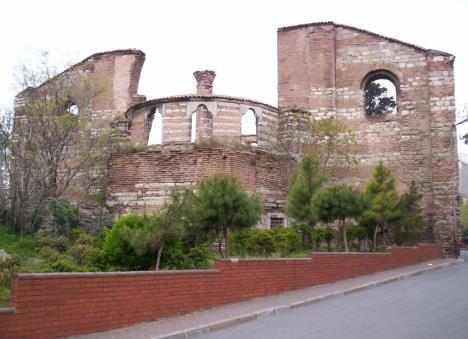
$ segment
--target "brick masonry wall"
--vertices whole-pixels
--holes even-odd
[[[418,244],[418,247],[406,248],[390,248],[384,253],[312,253],[309,258],[299,259],[259,259],[221,260],[216,262],[214,270],[140,272],[21,274],[13,281],[10,306],[16,308],[16,313],[6,309],[0,309],[0,339],[16,338],[54,338],[103,331],[147,321],[183,314],[210,307],[320,284],[328,283],[389,269],[441,258],[441,249],[440,245]]]
[[[352,150],[360,161],[355,168],[336,171],[336,180],[363,187],[372,174],[373,168],[381,161],[393,171],[397,178],[397,185],[400,192],[406,191],[413,180],[420,191],[423,195],[422,206],[427,227],[421,239],[435,240],[443,245],[445,254],[454,254],[453,234],[457,232],[456,207],[458,172],[456,161],[456,140],[451,126],[455,120],[455,111],[453,81],[453,56],[447,53],[424,49],[358,29],[329,23],[323,23],[282,29],[278,30],[278,97],[280,109],[295,105],[308,110],[314,118],[335,116],[345,122],[356,134],[358,142]],[[392,73],[398,78],[399,84],[397,112],[377,118],[368,118],[364,111],[364,83],[367,75],[376,70],[384,70]]]
[[[112,206],[116,216],[129,213],[148,213],[160,211],[169,196],[172,189],[179,187],[190,187],[199,180],[218,173],[225,173],[233,175],[238,179],[243,189],[257,195],[262,200],[264,213],[273,212],[280,212],[284,205],[289,184],[288,180],[295,167],[295,161],[286,156],[264,151],[256,148],[244,148],[214,145],[208,146],[186,144],[184,145],[172,145],[154,146],[146,151],[132,154],[113,155],[109,165],[108,205]]]

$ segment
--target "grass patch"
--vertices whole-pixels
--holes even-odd
[[[33,238],[27,236],[23,237],[11,232],[3,226],[0,226],[0,249],[4,249],[9,255],[15,254],[19,256],[21,260],[19,271],[19,273],[25,273],[42,272],[45,268],[45,262],[39,252],[37,241]],[[8,307],[7,301],[10,295],[10,291],[8,286],[0,286],[0,307]]]

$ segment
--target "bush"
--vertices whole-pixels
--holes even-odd
[[[98,271],[109,271],[114,269],[114,267],[110,266],[106,252],[101,248],[93,248],[93,249],[89,254],[87,258],[87,265],[90,269]]]
[[[68,201],[64,200],[53,200],[50,204],[51,211],[53,215],[57,232],[58,234],[63,235],[68,235],[72,229],[78,225],[78,214],[76,208],[69,203]]]
[[[284,257],[289,255],[300,248],[300,241],[299,237],[297,233],[294,229],[290,228],[275,228],[269,231],[273,237],[276,249],[279,251],[280,256]]]
[[[296,224],[292,227],[298,235],[299,235],[302,240],[302,246],[305,248],[309,246],[310,242],[312,239],[312,233],[313,229],[309,226],[305,224]]]
[[[231,253],[234,255],[240,256],[244,256],[246,255],[248,250],[247,249],[248,241],[252,235],[254,230],[252,229],[245,229],[241,230],[231,231],[229,236],[230,238]]]
[[[68,258],[62,255],[56,260],[48,264],[47,269],[46,267],[46,272],[83,272],[87,271],[87,269],[79,266],[74,263]]]
[[[121,218],[113,224],[111,230],[105,233],[105,239],[103,245],[103,250],[109,264],[120,270],[145,270],[156,263],[156,252],[152,253],[150,252],[144,255],[138,255],[123,235],[128,231],[140,229],[144,228],[144,217],[140,215],[128,215]]]
[[[336,238],[336,236],[337,232],[333,229],[331,227],[327,227],[322,229],[324,239],[327,244],[327,250],[330,251],[331,251],[331,244],[332,240]]]
[[[275,245],[274,238],[268,230],[255,230],[252,235],[247,242],[247,249],[249,254],[268,257],[275,251]]]
[[[319,251],[321,246],[321,244],[324,240],[325,242],[325,234],[323,229],[319,228],[315,229],[314,228],[311,232],[311,239],[314,244],[314,249],[317,251]]]
[[[75,243],[69,250],[70,255],[72,256],[74,260],[78,265],[82,266],[86,265],[88,258],[93,250],[93,248],[91,245],[84,243]]]
[[[56,249],[49,246],[45,246],[41,248],[40,253],[46,262],[50,263],[56,261],[60,256],[60,252],[56,250]]]
[[[60,252],[64,252],[68,249],[69,243],[69,242],[68,238],[62,235],[54,236],[50,234],[44,233],[38,237],[38,245],[41,247],[49,247],[54,249]]]
[[[187,256],[189,260],[192,269],[203,269],[208,268],[209,264],[209,252],[207,248],[203,246],[199,245],[194,247],[189,250]]]
[[[16,255],[9,255],[0,259],[0,286],[7,287],[9,286],[10,281],[18,272],[20,265],[20,257]]]

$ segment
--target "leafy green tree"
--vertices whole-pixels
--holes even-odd
[[[411,238],[413,232],[423,226],[424,222],[421,213],[420,203],[422,196],[417,190],[414,180],[411,184],[409,191],[401,196],[398,207],[399,208],[400,216],[398,222],[392,224],[392,231],[395,242],[400,245]]]
[[[318,220],[317,211],[313,201],[314,196],[318,190],[326,181],[326,177],[320,172],[318,163],[310,157],[305,157],[298,163],[298,168],[290,183],[290,187],[286,203],[286,212],[289,217],[293,219],[295,224],[306,224],[311,230]]]
[[[385,245],[387,242],[387,234],[392,223],[396,222],[401,216],[399,208],[399,199],[395,183],[395,178],[389,169],[380,162],[378,166],[374,169],[373,177],[368,183],[365,189],[364,196],[368,201],[369,207],[365,210],[360,219],[360,224],[369,229],[373,234],[373,250],[375,251],[377,247],[377,237],[380,230],[382,234]]]
[[[196,224],[200,231],[215,238],[219,239],[219,250],[221,255],[223,254],[221,250],[221,240],[224,240],[225,246],[224,257],[229,257],[229,239],[228,234],[230,230],[245,228],[253,226],[258,220],[260,216],[260,202],[258,198],[247,193],[243,190],[237,180],[232,176],[223,174],[219,174],[201,181],[196,185],[196,193],[191,197],[189,206],[191,206],[190,216],[192,219],[192,224]]]
[[[396,102],[394,97],[388,96],[387,92],[387,88],[383,87],[378,82],[374,81],[367,85],[365,92],[365,106],[367,114],[371,116],[377,116],[388,112],[393,110],[396,106]]]
[[[365,207],[365,202],[360,192],[349,186],[345,185],[340,185],[333,187],[327,188],[318,192],[317,193],[314,198],[314,203],[318,212],[319,220],[326,223],[334,222],[335,220],[339,220],[339,225],[342,232],[344,248],[347,253],[349,251],[346,228],[346,218],[359,218]]]

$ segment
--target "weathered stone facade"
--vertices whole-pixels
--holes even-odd
[[[443,52],[425,49],[355,28],[331,23],[318,23],[278,29],[278,74],[279,108],[297,106],[308,110],[316,118],[334,116],[343,121],[356,133],[358,141],[354,151],[360,160],[358,167],[341,172],[338,179],[362,187],[371,175],[373,168],[381,161],[395,173],[400,191],[404,191],[412,181],[416,182],[423,197],[422,204],[428,227],[425,236],[443,244],[447,253],[453,248],[453,238],[457,233],[456,213],[458,172],[455,133],[453,126],[455,115],[453,68],[454,56]],[[395,84],[397,91],[397,111],[375,118],[367,116],[364,107],[364,89],[367,79],[378,72],[385,74]]]
[[[235,176],[245,190],[255,194],[261,199],[263,207],[262,219],[259,226],[264,227],[270,227],[271,218],[283,219],[283,225],[287,225],[287,221],[282,211],[288,187],[288,179],[295,167],[295,160],[287,156],[251,147],[233,147],[217,145],[206,146],[181,144],[177,145],[152,146],[144,152],[116,155],[110,160],[109,171],[108,201],[117,216],[132,213],[148,213],[160,211],[168,198],[172,189],[192,186],[199,180],[218,173],[227,173]]]
[[[356,132],[358,143],[353,149],[360,161],[357,167],[335,171],[336,179],[361,187],[370,177],[373,169],[380,160],[392,169],[398,178],[398,188],[403,192],[414,180],[423,196],[423,208],[428,227],[422,237],[442,243],[446,253],[453,253],[453,237],[457,235],[456,206],[458,174],[454,128],[453,56],[443,52],[426,49],[359,29],[327,22],[280,28],[278,32],[278,108],[297,107],[309,111],[313,118],[335,116]],[[62,73],[78,75],[100,89],[90,108],[94,113],[92,127],[98,130],[110,128],[114,130],[114,142],[146,148],[156,113],[162,122],[161,145],[155,145],[136,153],[116,153],[110,158],[107,180],[103,182],[114,217],[123,213],[136,212],[140,213],[160,210],[171,188],[178,185],[188,186],[212,173],[225,172],[235,175],[246,190],[259,195],[263,202],[264,215],[261,224],[270,227],[269,217],[279,219],[286,195],[288,175],[292,172],[294,163],[291,158],[277,154],[278,109],[253,100],[213,94],[214,71],[201,71],[193,73],[198,84],[196,93],[148,100],[137,93],[138,82],[145,55],[139,50],[120,50],[93,55]],[[364,104],[364,90],[369,81],[379,77],[392,80],[397,92],[397,110],[374,118],[366,115]],[[242,133],[241,122],[246,112],[253,112],[256,120],[256,135]]]

